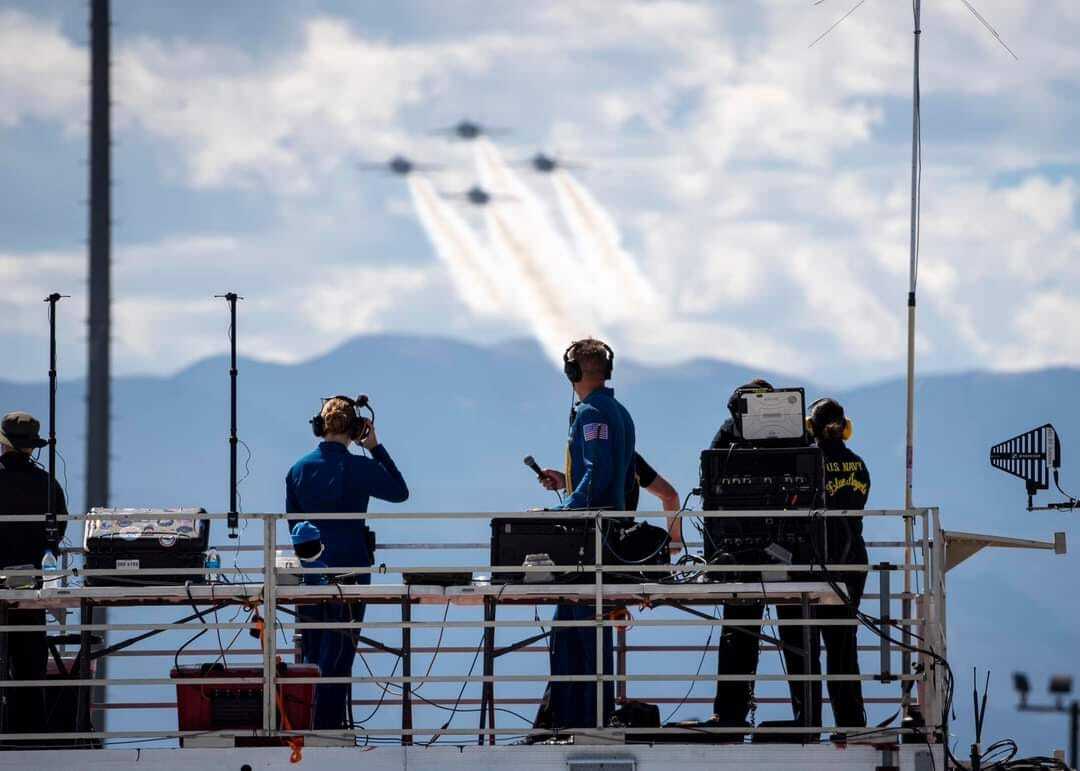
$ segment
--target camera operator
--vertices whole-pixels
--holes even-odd
[[[0,428],[0,567],[27,566],[38,567],[46,548],[56,548],[57,544],[49,543],[44,522],[5,523],[5,515],[43,515],[48,513],[49,474],[33,460],[33,452],[49,444],[39,436],[40,423],[26,412],[13,412],[4,416]],[[45,631],[5,632],[8,637],[8,667],[11,680],[45,680],[49,650]],[[7,690],[9,725],[0,727],[19,733],[34,733],[47,731],[44,689],[24,687]],[[7,624],[15,626],[45,626],[47,613],[42,609],[10,609]],[[65,517],[68,513],[62,487],[53,479],[54,514]],[[60,520],[57,524],[57,539],[62,541],[68,522]]]
[[[612,375],[614,352],[600,340],[584,339],[572,343],[564,354],[564,372],[571,383],[578,401],[574,411],[568,439],[565,472],[545,468],[541,482],[547,489],[567,489],[568,495],[558,509],[591,509],[626,510],[626,489],[631,480],[636,428],[628,412],[615,398],[613,390],[605,385]],[[552,675],[595,675],[597,670],[595,627],[556,627],[552,629],[550,664]],[[550,721],[553,728],[587,728],[596,725],[596,687],[592,682],[553,682],[550,686]],[[595,609],[591,603],[557,605],[555,621],[594,619]],[[610,626],[603,629],[603,672],[612,673],[614,664],[612,632]],[[605,681],[603,712],[605,725],[614,710],[614,683]]]
[[[757,671],[762,630],[758,627],[736,626],[723,626],[718,649],[718,675],[754,675]],[[762,379],[756,379],[734,390],[728,404],[731,417],[724,421],[711,443],[711,449],[751,449],[759,447],[798,447],[807,445],[806,440],[765,440],[750,442],[742,437],[735,415],[740,398],[748,394],[774,391],[773,385]],[[747,721],[754,689],[754,681],[718,681],[714,703],[714,713],[709,723],[716,726],[741,727],[749,725]],[[803,637],[801,628],[796,626],[778,626],[778,635],[787,672],[793,672],[802,666]],[[761,621],[766,603],[754,602],[746,604],[724,604],[723,620]],[[788,681],[795,721],[799,723],[802,719],[803,684]],[[775,607],[780,620],[794,620],[802,617],[801,608],[795,605],[780,605]],[[728,740],[741,742],[741,735],[725,735]]]
[[[384,446],[379,442],[373,422],[358,415],[356,401],[344,396],[336,396],[324,402],[320,414],[311,419],[314,434],[322,439],[316,448],[299,459],[286,475],[286,512],[291,515],[327,513],[366,513],[371,497],[394,503],[405,502],[409,494],[405,481]],[[368,544],[368,529],[363,518],[315,520],[323,548],[321,558],[328,567],[367,567],[373,563]],[[355,653],[355,629],[345,633],[336,630],[313,629],[302,631],[301,650],[304,663],[318,663],[322,676],[351,676]],[[314,729],[339,729],[345,726],[350,684],[317,685]],[[363,621],[365,603],[326,602],[322,607],[301,605],[298,616],[304,621]],[[337,583],[371,584],[370,573],[334,578]],[[354,442],[370,452],[370,458],[350,453],[349,446]],[[289,517],[289,529],[295,533],[304,530],[297,527],[306,517]]]
[[[866,507],[871,483],[869,472],[863,460],[845,445],[852,432],[852,424],[841,405],[833,399],[823,398],[811,405],[806,426],[823,454],[825,474],[825,500],[827,508],[833,510],[862,510]],[[868,565],[869,559],[863,535],[861,517],[831,517],[826,519],[827,550],[823,556],[826,564]],[[826,670],[829,675],[859,675],[857,626],[821,626],[820,633],[826,652]],[[830,681],[827,686],[836,725],[840,727],[865,727],[866,718],[860,681]],[[812,610],[815,618],[853,620],[864,590],[867,572],[837,573],[851,604],[817,606]],[[815,681],[813,690],[815,726],[820,724],[821,704],[821,681]],[[812,674],[821,674],[818,652],[814,649],[811,658]],[[813,646],[817,648],[817,634]]]

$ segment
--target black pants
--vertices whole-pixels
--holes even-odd
[[[9,654],[8,677],[12,680],[45,680],[47,671],[48,651],[45,631],[40,631],[7,633]],[[45,689],[33,687],[3,689],[7,699],[7,720],[6,733],[39,733],[47,730],[46,722]],[[44,609],[13,609],[8,611],[8,625],[43,626],[46,622],[46,614]]]
[[[718,675],[751,675],[757,672],[760,640],[757,636],[763,629],[757,626],[724,626],[719,643]],[[754,686],[753,681],[718,681],[713,712],[722,723],[730,725],[746,722],[750,709]],[[793,674],[803,669],[803,628],[798,626],[779,626],[777,636],[784,645],[783,654],[787,671]],[[765,603],[752,603],[743,605],[724,604],[724,620],[762,620]],[[801,721],[804,683],[788,682],[796,722]],[[802,617],[801,607],[788,605],[776,606],[777,617],[782,620],[798,619]],[[816,635],[811,634],[811,660],[817,659]],[[817,701],[820,706],[820,683],[816,683],[818,696]]]

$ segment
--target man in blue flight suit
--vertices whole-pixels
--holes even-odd
[[[564,354],[564,371],[578,398],[569,432],[565,472],[545,468],[542,483],[548,489],[564,489],[569,493],[558,509],[603,509],[622,511],[626,509],[625,493],[633,471],[635,428],[628,411],[615,399],[613,390],[605,385],[612,375],[614,353],[610,347],[598,340],[586,339],[573,343]],[[552,632],[550,648],[550,672],[555,675],[596,675],[596,631],[594,627],[555,627]],[[596,726],[596,686],[590,682],[552,682],[550,692],[551,728],[583,728]],[[596,610],[591,603],[558,605],[554,618],[558,621],[594,620]],[[611,627],[603,630],[603,673],[613,673],[613,645]],[[614,708],[614,683],[604,684],[604,724],[608,722]]]
[[[320,413],[311,420],[313,432],[322,439],[318,447],[298,460],[285,477],[287,514],[366,513],[371,497],[397,503],[407,500],[409,494],[405,481],[385,448],[379,443],[373,423],[357,414],[357,401],[338,395],[325,402]],[[321,560],[329,568],[366,567],[373,563],[368,541],[369,531],[363,518],[323,520],[314,519],[320,524],[315,530],[322,545]],[[305,663],[318,663],[322,676],[351,677],[355,653],[354,633],[324,639],[325,630],[305,630],[302,635],[302,651]],[[335,730],[345,727],[349,684],[327,684],[317,686],[314,728]],[[363,603],[326,603],[320,608],[300,611],[303,621],[333,620],[362,622],[365,608]],[[299,535],[302,543],[311,542],[312,533],[302,526],[302,517],[289,518],[290,529]],[[332,582],[370,584],[370,574],[351,575],[331,577]],[[372,453],[370,458],[349,453],[349,447],[354,441]],[[344,642],[345,646],[323,645]]]

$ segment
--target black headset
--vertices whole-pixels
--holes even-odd
[[[374,411],[369,402],[369,397],[365,394],[361,394],[355,399],[342,395],[338,395],[322,399],[324,404],[333,399],[338,399],[347,402],[353,410],[346,430],[347,435],[354,440],[361,440],[365,438],[374,420]],[[321,411],[309,420],[313,433],[317,437],[325,436],[325,422]],[[362,409],[367,409],[371,416],[370,421],[364,418],[358,413]]]
[[[586,340],[579,340],[572,343],[565,351],[563,355],[564,366],[563,370],[570,383],[579,383],[583,378],[583,372],[579,362],[573,356],[575,349]],[[608,380],[612,376],[615,353],[609,345],[601,341],[596,341],[601,345],[606,353],[605,360],[604,379]]]

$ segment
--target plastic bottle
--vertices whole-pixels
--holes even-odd
[[[54,588],[60,586],[60,569],[59,562],[55,554],[50,549],[46,549],[41,560],[41,566],[43,573],[43,588]]]
[[[220,557],[216,548],[211,547],[206,554],[204,565],[207,571],[207,582],[212,584],[216,583],[220,580],[220,576],[219,572],[221,565]]]

